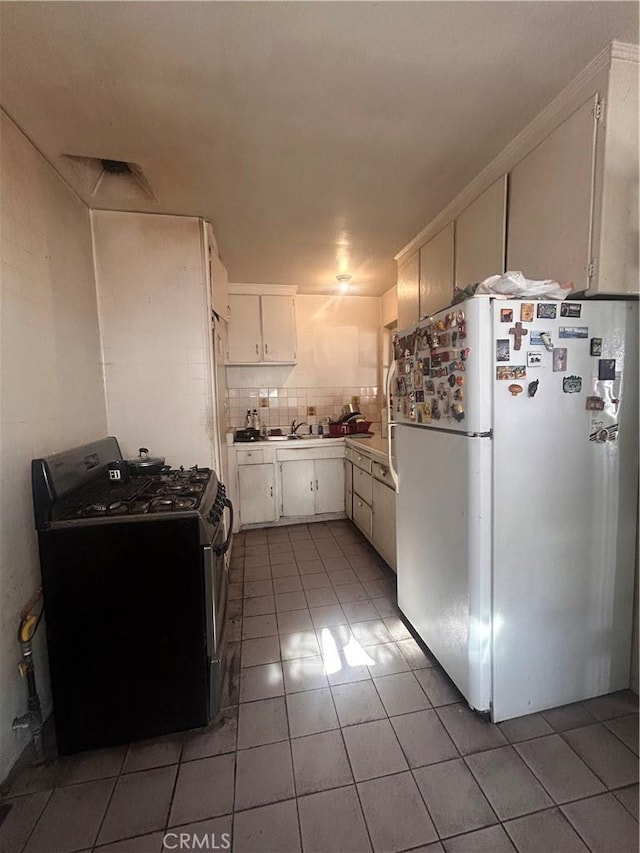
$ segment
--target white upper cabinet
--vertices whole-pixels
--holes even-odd
[[[211,293],[212,308],[225,323],[228,319],[228,273],[219,256],[217,242],[210,222],[203,221],[203,241],[206,248],[207,270],[207,277]]]
[[[228,342],[228,362],[233,363],[256,363],[262,361],[262,336],[260,312],[260,297],[253,295],[233,295],[229,294],[229,310],[230,316]]]
[[[594,180],[594,158],[597,123],[596,113],[597,99],[595,94],[555,129],[513,169],[510,176],[507,269],[520,270],[530,279],[554,279],[561,282],[572,282],[575,292],[588,289],[591,258],[591,226]]]
[[[507,177],[505,174],[490,186],[456,218],[455,243],[455,287],[460,289],[483,280],[491,275],[504,272],[506,223]]]
[[[263,348],[263,361],[290,363],[296,361],[296,335],[294,298],[290,296],[276,295],[262,295],[261,300]]]
[[[415,254],[400,264],[397,271],[397,320],[399,329],[403,329],[419,321],[419,288],[420,260],[419,251]]]
[[[423,316],[431,314],[450,305],[453,295],[454,273],[454,223],[452,222],[445,227],[420,249],[419,306],[419,315]]]
[[[229,304],[229,325],[228,364],[242,364],[273,363],[292,364],[296,362],[296,334],[294,297],[287,295],[267,295],[230,293],[228,298]]]

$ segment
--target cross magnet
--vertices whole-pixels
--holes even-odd
[[[514,337],[514,345],[513,347],[515,351],[520,351],[522,342],[522,337],[528,335],[528,331],[522,327],[522,323],[518,321],[515,324],[515,326],[509,329],[509,334],[512,334]]]

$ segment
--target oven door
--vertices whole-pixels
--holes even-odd
[[[229,500],[224,502],[231,515],[228,534],[225,539],[224,525],[220,523],[213,542],[203,547],[205,598],[206,644],[209,675],[209,720],[214,717],[219,708],[224,670],[226,639],[228,589],[229,583],[227,553],[231,547],[233,522],[233,508]]]

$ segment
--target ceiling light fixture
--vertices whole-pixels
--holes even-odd
[[[342,274],[335,275],[338,282],[342,291],[347,291],[349,288],[349,284],[351,280],[352,276],[348,274]]]

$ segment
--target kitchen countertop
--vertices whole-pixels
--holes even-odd
[[[237,449],[246,449],[258,447],[270,447],[291,449],[296,448],[307,448],[330,445],[337,445],[345,443],[358,450],[366,450],[375,459],[388,465],[388,445],[387,440],[378,435],[367,437],[356,435],[342,437],[322,437],[304,438],[292,440],[280,441],[259,440],[254,442],[236,442],[232,433],[227,433],[227,444]]]
[[[372,457],[377,461],[383,462],[387,465],[389,464],[388,451],[388,443],[387,439],[376,435],[369,437],[359,437],[356,435],[345,437],[346,444],[358,450],[367,450]]]

